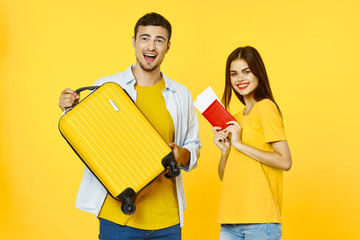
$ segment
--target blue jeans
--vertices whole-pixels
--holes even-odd
[[[268,223],[264,224],[221,224],[220,240],[281,240],[282,232],[282,228],[281,224],[275,223]]]
[[[154,240],[158,240],[162,239],[171,240],[181,240],[181,228],[179,224],[167,228],[156,230],[144,230],[136,228],[131,228],[133,227],[119,225],[113,222],[100,218],[100,228],[99,239],[102,240]]]

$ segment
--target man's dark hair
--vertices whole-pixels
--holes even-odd
[[[140,26],[160,26],[165,28],[168,32],[168,41],[170,41],[172,30],[172,28],[170,22],[161,15],[154,12],[150,13],[149,13],[140,18],[137,22],[134,29],[134,35],[136,40],[136,37],[139,25]]]

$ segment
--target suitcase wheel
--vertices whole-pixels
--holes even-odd
[[[163,165],[165,170],[168,169],[169,169],[169,172],[165,174],[166,177],[170,179],[171,178],[179,176],[180,172],[180,168],[177,165],[177,163],[171,151],[169,154],[165,156],[162,160],[162,165]]]
[[[133,205],[135,204],[131,202],[131,199],[129,203],[122,203],[121,208],[122,212],[125,214],[129,214],[129,215],[134,213],[136,209],[135,205]]]
[[[134,198],[135,192],[132,188],[126,188],[118,197],[117,195],[116,199],[122,202],[121,209],[124,214],[132,214],[134,213],[136,209],[135,205],[132,201],[133,196]]]
[[[169,166],[169,172],[165,174],[165,177],[171,179],[171,178],[179,176],[180,172],[180,168],[177,166],[176,161],[170,161]]]

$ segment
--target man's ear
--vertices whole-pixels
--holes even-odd
[[[133,35],[132,40],[132,44],[135,49],[135,37]]]
[[[167,45],[167,48],[166,53],[169,51],[171,43],[170,44],[170,40]]]

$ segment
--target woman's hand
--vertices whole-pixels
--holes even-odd
[[[221,127],[213,127],[212,129],[214,133],[215,133],[213,137],[213,141],[216,145],[222,152],[223,153],[225,153],[229,151],[231,144],[230,146],[230,141],[227,135],[224,131],[221,130]]]
[[[226,123],[229,125],[224,131],[224,132],[228,137],[230,133],[231,134],[230,138],[232,146],[242,144],[241,136],[242,130],[241,126],[235,121],[231,121]]]

